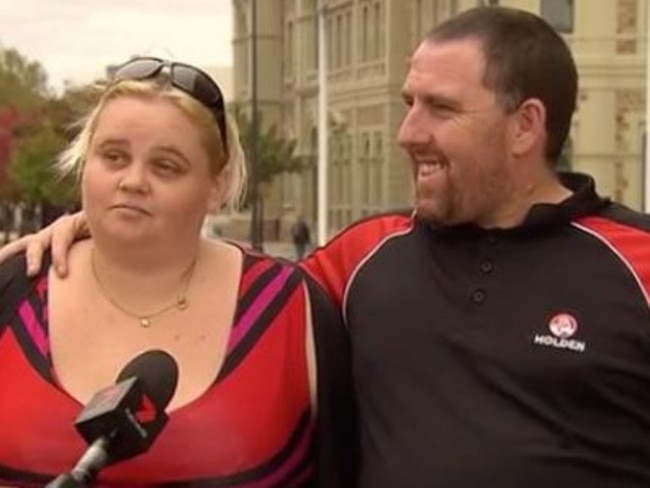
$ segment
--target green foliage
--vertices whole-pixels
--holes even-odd
[[[47,82],[47,76],[42,66],[37,62],[28,60],[15,49],[5,49],[0,44],[0,107],[9,105],[13,105],[22,111],[37,109],[50,94]]]
[[[79,128],[79,123],[89,112],[99,99],[100,91],[91,85],[85,85],[81,86],[69,86],[60,97],[50,98],[47,102],[45,109],[53,127],[57,134],[67,141],[71,141],[76,134]]]
[[[253,145],[255,141],[255,128],[253,122],[239,110],[235,109],[233,113],[239,129],[241,142],[251,165],[256,163],[258,182],[263,183],[271,183],[275,176],[285,173],[293,173],[302,171],[304,164],[302,158],[295,156],[296,141],[282,136],[277,126],[273,125],[266,129],[260,129],[257,141],[256,161],[253,161]],[[260,113],[258,124],[260,128],[264,128],[263,120]]]
[[[10,178],[19,192],[23,201],[30,204],[45,202],[57,205],[72,203],[76,196],[75,187],[71,179],[62,179],[55,170],[54,163],[57,155],[63,147],[65,141],[50,128],[42,127],[35,133],[23,139],[9,170]]]
[[[75,183],[69,179],[60,179],[54,168],[54,161],[72,135],[67,129],[87,106],[82,107],[85,95],[69,90],[61,97],[56,97],[47,85],[47,75],[39,63],[27,59],[14,49],[5,49],[0,44],[0,114],[5,114],[0,119],[0,194],[15,200],[21,200],[30,206],[44,203],[63,205],[71,203],[76,199]]]

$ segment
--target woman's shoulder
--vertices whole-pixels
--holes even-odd
[[[0,326],[5,323],[5,314],[12,314],[17,304],[29,294],[38,280],[47,274],[50,266],[50,261],[49,252],[44,258],[44,264],[36,277],[28,277],[26,271],[26,259],[23,252],[9,258],[0,264]]]
[[[28,285],[40,276],[47,274],[51,263],[51,255],[47,250],[43,257],[43,263],[36,277],[28,277],[26,269],[26,257],[23,251],[0,263],[0,298],[3,298],[8,289],[20,285]]]
[[[18,275],[26,276],[26,258],[24,252],[19,253],[11,256],[4,261],[0,263],[0,290],[10,281]]]

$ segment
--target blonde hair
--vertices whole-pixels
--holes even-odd
[[[244,195],[247,175],[246,161],[236,125],[231,116],[225,112],[225,121],[227,142],[225,147],[214,115],[208,108],[190,95],[166,82],[163,77],[141,81],[125,80],[110,84],[104,88],[99,100],[89,114],[76,124],[81,129],[77,135],[57,159],[57,168],[64,175],[74,173],[80,178],[91,142],[96,130],[99,117],[109,101],[123,97],[134,97],[148,99],[159,98],[170,102],[180,109],[199,130],[201,141],[210,161],[210,171],[215,176],[224,171],[227,183],[223,198],[222,205],[225,209],[233,211],[238,209]]]

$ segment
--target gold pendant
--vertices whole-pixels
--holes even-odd
[[[144,317],[140,318],[139,317],[140,324],[143,328],[147,328],[150,327],[151,323],[149,319],[150,318]]]

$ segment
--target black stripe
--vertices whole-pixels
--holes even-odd
[[[25,487],[30,486],[41,487],[53,479],[52,475],[47,475],[12,469],[0,464],[0,482],[11,482],[10,485],[23,486]]]

